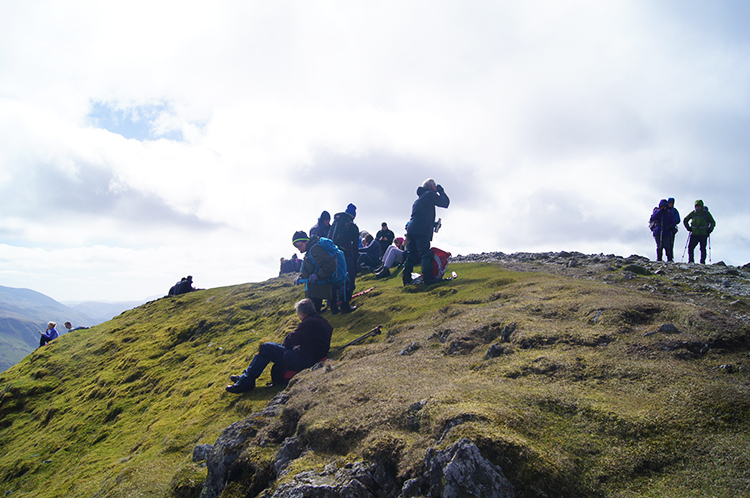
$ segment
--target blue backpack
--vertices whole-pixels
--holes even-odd
[[[330,238],[321,237],[318,243],[325,251],[333,257],[336,263],[336,270],[331,276],[324,280],[320,280],[315,283],[330,283],[336,286],[345,284],[348,280],[348,276],[345,257],[343,251],[336,246]],[[319,267],[313,259],[311,252],[308,250],[307,255],[318,270]]]

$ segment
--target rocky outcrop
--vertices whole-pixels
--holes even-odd
[[[504,476],[501,468],[493,464],[484,458],[476,445],[467,439],[463,438],[444,450],[429,449],[425,457],[425,471],[421,477],[406,481],[402,488],[402,497],[407,498],[422,496],[448,498],[464,496],[468,497],[499,498],[512,498],[514,494],[513,486]]]

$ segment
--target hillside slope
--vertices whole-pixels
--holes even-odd
[[[428,455],[464,439],[472,442],[487,461],[500,468],[515,489],[514,496],[740,496],[750,485],[750,391],[747,304],[739,289],[747,282],[746,272],[733,268],[719,292],[692,269],[657,267],[640,259],[549,255],[509,258],[490,263],[453,264],[460,278],[433,287],[401,287],[399,276],[382,282],[365,276],[359,286],[377,288],[355,300],[361,307],[353,315],[329,317],[334,327],[334,348],[381,324],[385,334],[332,355],[324,368],[302,372],[285,388],[262,388],[241,397],[223,392],[229,374],[241,372],[262,341],[279,340],[297,324],[291,303],[303,295],[287,276],[261,283],[206,290],[150,302],[98,326],[62,337],[0,375],[0,492],[20,496],[199,496],[277,495],[318,481],[342,487],[342,475],[367,467],[368,496],[434,495],[425,478]],[[273,466],[292,447],[296,448],[282,465]],[[191,456],[196,445],[204,452],[195,463]],[[262,411],[272,398],[275,408]]]
[[[0,373],[17,363],[39,345],[38,330],[45,330],[49,321],[58,321],[58,332],[63,333],[67,332],[62,323],[68,320],[78,325],[92,325],[91,319],[83,313],[72,309],[43,294],[32,290],[0,286]]]

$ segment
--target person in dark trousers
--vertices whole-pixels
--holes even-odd
[[[649,226],[651,227],[653,236],[656,242],[657,250],[657,261],[662,261],[662,254],[666,252],[667,261],[673,262],[673,252],[672,252],[674,232],[673,231],[673,217],[669,209],[667,200],[662,199],[658,207],[654,209],[649,221]]]
[[[328,237],[330,230],[331,222],[330,224],[331,217],[329,213],[324,210],[318,219],[316,224],[310,229],[309,233],[310,237],[316,236],[319,237]]]
[[[44,346],[58,337],[60,337],[56,329],[56,322],[50,321],[45,332],[39,331],[40,336],[40,340],[39,347]]]
[[[283,339],[281,344],[270,342],[261,344],[258,352],[254,357],[249,366],[239,375],[233,375],[229,377],[234,384],[226,386],[226,391],[232,393],[241,393],[251,391],[255,388],[255,382],[269,363],[280,364],[284,371],[290,370],[298,372],[311,367],[325,357],[329,351],[333,328],[327,320],[318,314],[312,301],[306,298],[295,303],[295,309],[300,320],[299,325]]]
[[[343,251],[346,261],[348,273],[349,281],[345,288],[338,288],[336,291],[339,300],[346,303],[351,310],[357,309],[350,304],[356,281],[356,275],[359,241],[359,229],[354,222],[356,215],[356,206],[350,203],[344,212],[337,213],[334,218],[328,238],[332,240],[337,247]]]
[[[335,301],[332,297],[332,286],[327,279],[332,276],[336,270],[336,260],[324,248],[320,246],[318,237],[309,238],[303,231],[297,231],[293,236],[293,244],[304,256],[299,276],[294,279],[294,284],[299,285],[305,279],[305,296],[313,302],[318,313],[321,309],[323,299],[328,299],[334,312]]]
[[[371,271],[380,266],[381,262],[380,257],[381,247],[378,241],[373,239],[372,235],[367,234],[364,239],[365,246],[359,249],[359,254],[357,262],[357,267],[365,266]]]
[[[433,255],[430,249],[435,223],[435,207],[448,208],[450,201],[443,188],[430,178],[426,180],[417,190],[418,199],[413,203],[411,217],[407,228],[408,242],[402,278],[404,285],[411,284],[411,274],[416,263],[421,262],[423,280],[426,285],[439,281],[432,276]]]
[[[674,207],[675,203],[675,198],[667,198],[668,206],[668,210],[672,216],[672,220],[671,220],[673,236],[672,235],[670,251],[674,255],[674,246],[676,235],[678,232],[678,226],[680,225],[682,218],[681,218],[678,210]]]
[[[386,249],[392,244],[395,237],[394,232],[389,229],[386,222],[381,223],[381,229],[377,232],[375,237],[376,241],[380,244],[381,249],[380,258],[382,258],[385,253]]]
[[[684,218],[683,223],[689,234],[688,251],[689,259],[688,263],[694,263],[694,251],[696,246],[700,245],[700,263],[705,265],[706,257],[706,247],[708,238],[716,226],[716,222],[705,206],[702,200],[696,200],[694,210]]]

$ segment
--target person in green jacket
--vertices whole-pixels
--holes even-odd
[[[705,265],[706,257],[706,246],[708,238],[716,226],[716,222],[704,204],[702,200],[695,200],[695,209],[684,218],[683,223],[686,229],[689,233],[689,243],[688,245],[689,263],[694,263],[694,251],[696,246],[700,245],[700,255],[701,253],[700,263]]]

